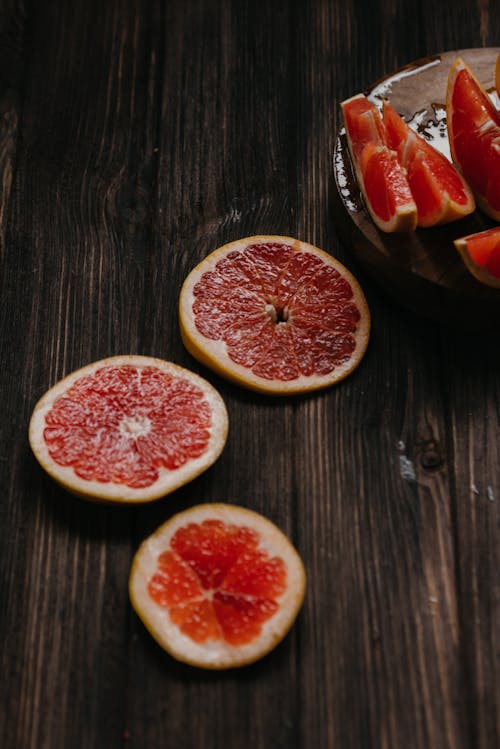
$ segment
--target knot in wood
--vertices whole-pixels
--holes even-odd
[[[430,442],[425,445],[420,458],[420,462],[423,468],[429,470],[434,470],[440,467],[444,461],[438,447],[435,442]]]

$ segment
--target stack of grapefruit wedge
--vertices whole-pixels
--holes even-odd
[[[453,159],[469,182],[475,194],[479,206],[485,213],[496,221],[500,221],[500,115],[488,94],[467,64],[459,56],[451,68],[448,81],[446,106],[449,143]],[[496,62],[496,86],[500,88],[500,63]]]
[[[475,210],[475,204],[472,192],[463,177],[448,160],[408,126],[388,102],[384,103],[383,118],[377,106],[361,93],[342,103],[348,145],[362,195],[369,212],[378,228],[385,232],[413,231],[417,226],[428,227],[449,222],[462,218]]]

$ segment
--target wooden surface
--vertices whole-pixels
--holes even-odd
[[[339,237],[334,219],[332,157],[341,101],[409,61],[449,49],[494,46],[500,38],[500,12],[494,0],[457,0],[453,7],[430,0],[406,2],[217,0],[3,2],[0,6],[0,146],[1,336],[0,685],[0,746],[4,749],[199,748],[494,749],[500,745],[500,360],[498,339],[425,321],[406,312],[370,281]],[[339,386],[318,395],[280,400],[247,393],[214,377],[188,356],[179,339],[176,304],[182,280],[194,264],[223,242],[260,232],[297,236],[335,254],[360,278],[374,318],[371,342],[362,366]],[[27,446],[27,424],[36,399],[62,375],[93,360],[118,353],[142,353],[169,359],[207,375],[226,399],[231,424],[228,445],[215,467],[167,500],[139,509],[96,506],[70,497],[43,474]],[[178,509],[209,500],[230,500],[264,513],[290,535],[304,559],[309,583],[304,607],[289,637],[262,662],[237,672],[205,673],[176,663],[159,649],[131,610],[126,591],[131,558],[142,539]]]

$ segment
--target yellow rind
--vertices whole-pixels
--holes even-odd
[[[308,243],[290,237],[277,235],[256,235],[228,243],[213,251],[192,269],[182,285],[179,300],[179,325],[181,338],[187,350],[193,357],[228,381],[259,393],[279,396],[301,394],[326,388],[341,381],[355,370],[362,360],[369,342],[371,321],[369,309],[363,292],[357,280],[346,267],[328,253]],[[266,380],[253,374],[250,370],[235,364],[225,355],[221,364],[220,355],[213,354],[210,350],[212,343],[196,330],[192,317],[191,306],[188,297],[198,279],[221,259],[233,251],[255,243],[265,243],[285,242],[299,249],[312,252],[323,259],[328,265],[337,269],[351,285],[356,295],[356,300],[361,316],[359,327],[355,334],[357,347],[349,364],[341,373],[332,373],[326,376],[302,377],[292,381]]]
[[[200,668],[216,671],[242,667],[260,660],[275,648],[287,635],[294,623],[304,600],[306,585],[306,575],[303,563],[298,553],[289,539],[274,523],[258,513],[236,505],[219,502],[194,506],[173,516],[142,543],[135,555],[131,566],[128,589],[132,606],[147,630],[161,648],[178,661]],[[141,590],[141,583],[147,585],[147,580],[141,580],[140,562],[143,556],[148,554],[148,545],[154,539],[162,536],[168,528],[178,523],[201,522],[200,513],[210,516],[224,514],[228,521],[237,525],[247,525],[262,534],[263,529],[276,540],[276,547],[271,548],[271,553],[281,555],[287,565],[287,574],[293,568],[293,578],[295,586],[286,617],[279,631],[275,633],[265,646],[258,647],[258,638],[252,641],[254,647],[246,646],[246,656],[238,656],[238,652],[245,646],[228,648],[233,651],[231,656],[222,657],[217,660],[204,659],[186,651],[190,644],[187,637],[184,650],[182,644],[185,637],[176,626],[172,625],[174,632],[178,631],[178,638],[181,642],[180,646],[172,643],[153,623],[144,610],[138,597]],[[191,648],[196,651],[203,651],[203,647],[195,645]],[[155,608],[155,604],[151,599],[148,604]]]

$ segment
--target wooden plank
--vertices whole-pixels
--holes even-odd
[[[26,59],[18,154],[9,215],[1,329],[8,331],[2,376],[6,401],[7,445],[15,445],[14,457],[2,465],[7,489],[1,533],[5,553],[3,583],[8,609],[3,657],[8,678],[1,681],[7,720],[2,721],[0,745],[19,748],[115,745],[122,735],[126,703],[126,638],[129,609],[127,579],[131,556],[132,512],[95,507],[70,497],[42,475],[27,446],[27,423],[36,400],[58,377],[85,363],[111,353],[136,350],[141,346],[148,267],[148,221],[154,174],[154,143],[158,114],[154,100],[160,42],[157,10],[146,16],[139,13],[140,3],[108,4],[80,2],[70,4],[32,4],[29,20],[29,54]]]
[[[498,373],[500,359],[497,341],[488,337],[451,334],[446,339],[447,380],[451,386],[447,396],[450,407],[450,440],[455,456],[455,510],[458,555],[457,568],[459,611],[464,658],[464,672],[471,714],[471,746],[496,746],[500,744],[500,453],[500,384]]]

